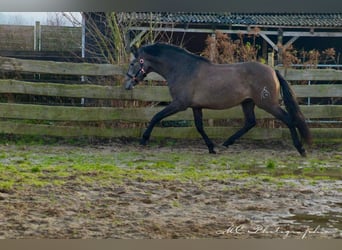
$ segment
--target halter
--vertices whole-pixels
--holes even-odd
[[[137,78],[140,73],[143,73],[144,78],[146,75],[146,71],[144,69],[144,59],[141,58],[139,61],[140,65],[140,68],[134,76],[130,74],[127,71],[126,75],[136,82],[140,82],[139,81]]]

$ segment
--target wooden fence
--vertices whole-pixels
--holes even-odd
[[[38,21],[35,26],[15,25],[0,25],[0,51],[60,51],[72,51],[81,50],[81,41],[82,31],[81,27],[75,27],[53,26],[41,25]]]
[[[164,107],[155,104],[168,102],[171,100],[166,86],[148,86],[140,85],[131,91],[124,90],[123,86],[102,86],[98,84],[66,84],[42,82],[28,82],[11,79],[0,79],[0,94],[19,94],[54,97],[84,98],[114,100],[139,100],[153,103],[145,107],[94,107],[76,106],[46,105],[0,102],[0,133],[60,136],[65,137],[91,136],[102,137],[140,137],[145,128],[141,126],[118,126],[114,127],[91,125],[95,123],[104,122],[118,123],[123,122],[127,124],[140,123],[146,124],[152,117],[156,113]],[[125,71],[123,66],[104,64],[68,63],[27,60],[0,57],[0,71],[7,71],[58,74],[65,75],[96,76],[124,75]],[[342,71],[329,69],[329,70],[310,69],[304,70],[280,69],[283,75],[290,81],[304,80],[327,81],[342,81]],[[342,98],[342,84],[315,84],[313,85],[293,85],[297,97]],[[342,105],[301,105],[305,117],[310,120],[321,120],[332,119],[336,121],[342,121]],[[155,127],[151,137],[192,138],[201,138],[193,126],[183,127],[161,127]],[[257,127],[250,131],[245,137],[254,139],[289,138],[289,132],[287,128],[269,128]],[[213,121],[225,119],[227,120],[242,119],[243,115],[240,107],[235,107],[227,110],[204,110],[204,119]],[[342,125],[312,128],[313,134],[316,140],[329,138],[334,139],[342,139]],[[226,139],[231,134],[236,131],[237,127],[208,126],[204,127],[210,137]],[[174,115],[165,120],[171,121],[189,121],[193,119],[191,109]],[[272,116],[260,109],[256,109],[256,115],[258,119],[272,119]],[[160,76],[150,74],[147,78],[161,80]]]

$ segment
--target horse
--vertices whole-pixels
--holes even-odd
[[[208,137],[203,127],[202,109],[227,109],[241,104],[245,120],[244,126],[226,140],[223,144],[226,148],[231,145],[239,138],[246,133],[256,125],[256,120],[254,110],[256,106],[266,111],[288,126],[295,147],[301,156],[306,157],[306,152],[302,143],[312,144],[312,135],[298,104],[294,93],[289,84],[280,73],[269,66],[258,62],[245,62],[229,64],[216,64],[201,56],[197,55],[177,46],[163,43],[148,44],[138,48],[132,46],[131,51],[134,56],[130,63],[125,79],[124,85],[126,90],[130,90],[145,78],[148,73],[153,72],[157,73],[166,79],[172,101],[162,110],[153,116],[142,137],[140,144],[146,146],[154,126],[164,118],[185,110],[190,107],[193,112],[195,127],[204,140],[210,153],[215,153],[213,141]],[[280,93],[282,96],[286,111],[280,106]],[[297,135],[297,128],[301,138]]]

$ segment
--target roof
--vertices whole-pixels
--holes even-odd
[[[286,26],[325,27],[342,28],[342,13],[252,13],[206,13],[191,13],[179,12],[175,13],[161,12],[127,12],[122,14],[122,18],[126,20],[133,19],[139,23],[150,23],[151,20],[158,23],[191,24],[205,24],[228,25],[241,25],[264,26]]]

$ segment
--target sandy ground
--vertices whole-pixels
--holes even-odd
[[[60,186],[51,185],[39,188],[30,187],[22,189],[0,190],[0,238],[46,238],[50,239],[73,238],[149,239],[192,238],[240,238],[294,238],[298,239],[325,238],[342,238],[342,180],[320,180],[315,183],[311,180],[285,179],[283,186],[266,181],[252,182],[248,179],[229,179],[222,181],[181,182],[177,181],[144,181],[137,179],[127,179],[122,183],[104,187],[95,184],[79,185],[70,178],[66,185]],[[206,153],[204,146],[177,145],[173,150],[188,151],[190,155],[193,151]],[[259,156],[273,152],[271,147],[254,149]],[[110,146],[92,147],[93,151],[113,150]],[[158,153],[155,147],[144,147],[145,152],[152,154]],[[242,150],[238,145],[226,152],[230,153],[247,149],[245,144]],[[124,144],[115,150],[129,151],[132,146]],[[292,148],[283,154],[296,154]],[[171,150],[161,146],[159,150]],[[253,145],[247,146],[253,151]]]

